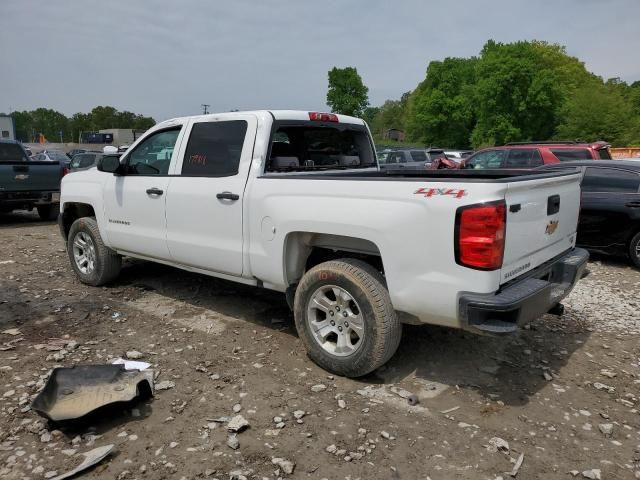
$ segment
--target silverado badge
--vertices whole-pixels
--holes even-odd
[[[557,229],[559,221],[555,220],[549,222],[546,227],[545,232],[548,235],[552,235]]]

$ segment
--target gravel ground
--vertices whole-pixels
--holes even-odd
[[[435,327],[407,327],[398,353],[387,366],[359,381],[330,376],[307,359],[293,327],[292,317],[281,295],[143,262],[128,262],[118,282],[107,288],[90,288],[77,282],[70,268],[55,224],[38,222],[32,214],[20,213],[0,217],[0,333],[0,358],[0,479],[52,478],[79,465],[82,453],[113,443],[116,451],[81,478],[91,479],[262,479],[291,478],[330,479],[507,479],[517,469],[517,479],[640,478],[640,439],[638,407],[640,364],[638,296],[640,273],[615,260],[600,258],[590,264],[591,273],[567,300],[563,318],[544,316],[511,337],[491,338]],[[104,410],[78,424],[50,425],[28,407],[54,366],[106,363],[135,349],[168,389],[158,390],[153,398]],[[242,415],[249,427],[233,435],[225,418]],[[420,403],[412,407],[399,394],[403,389],[418,396]]]

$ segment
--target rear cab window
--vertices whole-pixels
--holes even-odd
[[[355,169],[377,167],[376,155],[367,130],[364,125],[333,122],[326,122],[295,120],[276,120],[273,127],[269,150],[269,156],[266,166],[266,172],[309,171],[339,169]],[[398,160],[395,155],[400,152],[391,152],[386,159],[386,163],[394,163]]]
[[[28,160],[23,149],[19,145],[12,143],[4,143],[0,142],[0,163],[20,162]]]

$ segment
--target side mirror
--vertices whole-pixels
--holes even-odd
[[[96,166],[98,171],[106,172],[116,174],[116,175],[121,174],[121,170],[120,157],[117,155],[107,155],[99,159]]]

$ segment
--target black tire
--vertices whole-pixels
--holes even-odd
[[[37,206],[37,211],[39,216],[41,220],[56,220],[59,214],[60,210],[60,204],[49,204],[45,205]]]
[[[628,250],[628,254],[632,263],[636,268],[640,269],[640,231],[631,239]]]
[[[294,314],[297,331],[306,348],[308,355],[316,364],[333,373],[352,378],[364,376],[386,363],[396,353],[401,337],[402,327],[393,308],[383,276],[369,264],[355,259],[340,259],[319,264],[304,274],[296,290],[294,305]],[[356,351],[348,356],[337,356],[324,349],[314,338],[307,320],[307,307],[314,293],[320,288],[328,285],[337,286],[345,290],[357,303],[364,321],[364,334],[362,342]]]
[[[95,286],[103,285],[113,280],[119,275],[121,268],[121,256],[111,249],[105,246],[100,235],[97,223],[94,217],[84,217],[76,220],[72,225],[68,234],[67,247],[67,251],[72,267],[80,281],[88,285]],[[92,270],[89,272],[83,272],[78,265],[74,256],[74,243],[77,236],[82,233],[90,237],[94,247],[95,257]]]

